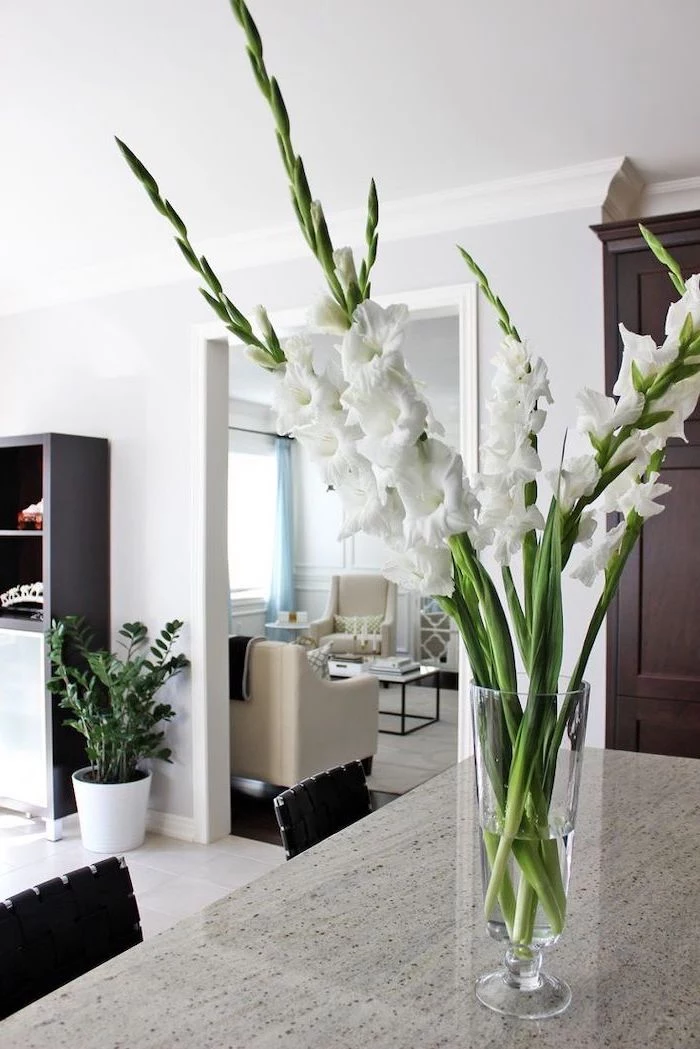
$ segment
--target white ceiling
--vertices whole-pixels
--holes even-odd
[[[295,144],[305,158],[314,194],[323,198],[328,212],[363,206],[369,177],[374,174],[385,201],[626,154],[648,182],[700,174],[700,138],[695,132],[700,4],[695,0],[610,0],[468,3],[463,0],[249,0],[264,38],[269,67],[279,78],[290,109]],[[240,30],[225,0],[0,0],[0,293],[22,292],[64,272],[131,260],[162,249],[167,232],[117,152],[111,136],[118,133],[140,154],[199,240],[289,223],[291,215],[269,116],[249,70]]]

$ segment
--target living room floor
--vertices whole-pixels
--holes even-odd
[[[140,912],[144,938],[149,938],[232,891],[254,880],[285,861],[283,847],[230,835],[211,845],[204,846],[149,834],[143,846],[125,854]],[[86,850],[81,845],[77,816],[64,819],[64,839],[58,842],[46,841],[43,822],[29,819],[7,810],[0,810],[0,900],[37,884],[105,857]]]
[[[366,780],[371,790],[402,794],[454,764],[457,760],[458,694],[456,690],[440,688],[440,721],[404,736],[398,736],[380,733],[378,749],[374,759],[372,774]],[[433,717],[435,710],[435,688],[431,687],[406,686],[406,708],[408,712]],[[400,710],[401,692],[399,687],[380,688],[379,703],[381,710]],[[400,717],[380,715],[380,728],[395,730],[400,729]],[[419,722],[409,719],[406,724],[409,729]]]

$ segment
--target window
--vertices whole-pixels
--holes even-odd
[[[276,507],[276,464],[273,438],[263,435],[229,430],[228,486],[228,544],[229,582],[232,599],[267,600],[271,577],[273,557]]]

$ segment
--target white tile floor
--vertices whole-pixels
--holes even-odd
[[[233,890],[254,880],[285,861],[282,847],[230,836],[208,846],[197,845],[155,835],[148,835],[143,846],[125,855],[129,867],[141,917],[144,938],[151,937]],[[58,842],[46,841],[43,822],[0,809],[0,900],[38,883],[100,859],[101,855],[82,849],[76,816],[64,820],[64,839]]]

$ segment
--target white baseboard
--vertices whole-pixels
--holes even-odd
[[[160,811],[149,809],[147,815],[147,831],[189,842],[193,842],[195,838],[195,832],[194,819]]]

